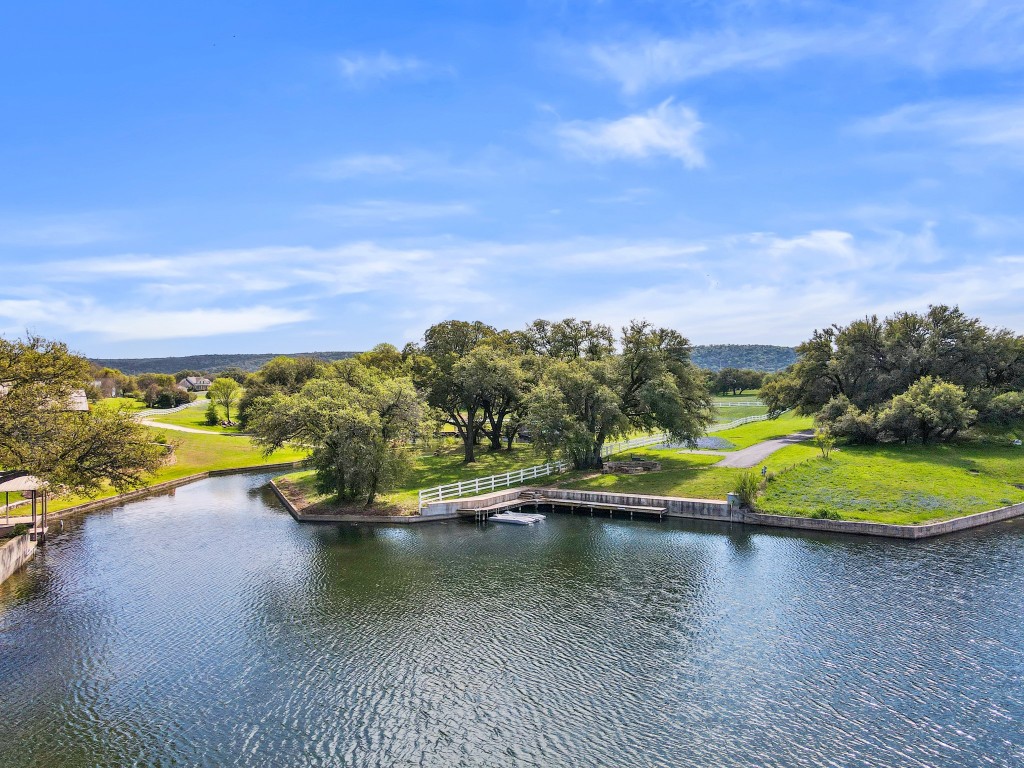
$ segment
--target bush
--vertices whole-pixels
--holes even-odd
[[[823,507],[818,509],[809,516],[813,519],[841,520],[842,519],[841,515],[837,512]]]
[[[30,525],[25,523],[19,523],[14,526],[12,536],[17,537],[29,532],[30,528]]]
[[[746,471],[740,474],[734,491],[739,498],[743,506],[751,510],[755,509],[755,503],[758,492],[760,488],[760,481],[757,475],[751,471]]]
[[[210,401],[205,413],[205,421],[208,426],[216,426],[219,422],[219,413],[216,404]]]

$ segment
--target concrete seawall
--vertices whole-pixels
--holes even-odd
[[[2,583],[10,576],[24,565],[33,556],[38,542],[32,540],[31,535],[26,533],[10,540],[0,547],[0,583]]]
[[[1024,502],[1009,506],[939,522],[916,525],[895,525],[860,521],[819,519],[755,513],[738,507],[730,507],[727,501],[577,490],[554,488],[531,487],[551,500],[565,499],[581,503],[609,504],[636,507],[662,507],[666,509],[666,516],[702,520],[712,520],[759,526],[906,539],[922,539],[974,528],[1024,515]],[[430,504],[423,511],[423,519],[448,519],[456,514],[456,510],[486,507],[517,499],[522,488],[515,488],[483,495]]]

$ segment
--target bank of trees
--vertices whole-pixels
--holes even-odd
[[[376,494],[394,485],[409,464],[409,444],[450,428],[461,444],[464,462],[473,463],[479,451],[510,450],[517,438],[527,438],[551,454],[562,453],[580,468],[600,467],[603,443],[634,431],[664,430],[680,441],[700,437],[714,417],[705,375],[690,362],[690,343],[676,331],[633,321],[616,336],[609,326],[570,318],[556,322],[539,320],[518,331],[500,330],[480,322],[448,321],[429,327],[421,340],[400,350],[385,344],[347,360],[329,363],[284,358],[273,361],[250,378],[240,409],[247,428],[268,451],[289,440],[311,447],[320,487],[346,499],[371,503]]]
[[[757,370],[728,367],[715,372],[709,372],[709,384],[712,391],[719,395],[737,395],[746,390],[757,390],[763,385],[766,373]]]
[[[793,407],[803,413],[816,415],[818,423],[836,436],[857,442],[896,440],[929,442],[947,440],[976,425],[1006,430],[1024,430],[1024,338],[1007,330],[990,328],[954,307],[938,305],[923,313],[898,313],[882,320],[873,316],[848,324],[815,331],[811,338],[796,348],[800,359],[785,372],[767,377],[759,395],[774,413]]]
[[[0,469],[26,471],[44,480],[52,490],[91,494],[101,490],[107,482],[119,492],[142,485],[146,475],[159,466],[164,450],[153,443],[146,429],[125,412],[99,409],[84,411],[74,408],[76,393],[85,390],[93,380],[89,361],[70,352],[64,344],[35,337],[23,340],[10,341],[0,337]]]

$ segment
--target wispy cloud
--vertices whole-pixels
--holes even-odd
[[[926,0],[891,5],[884,13],[812,3],[798,7],[789,25],[722,24],[677,36],[635,33],[628,38],[571,47],[580,65],[619,84],[624,93],[634,94],[650,88],[690,81],[723,73],[781,69],[816,57],[856,61],[875,60],[934,73],[970,69],[1014,70],[1024,64],[1024,46],[1019,45],[1024,32],[1024,4],[982,0]]]
[[[696,113],[688,107],[673,104],[670,98],[644,113],[632,115],[616,120],[574,121],[563,123],[557,127],[558,137],[565,148],[574,154],[589,160],[598,162],[615,159],[642,159],[654,156],[667,156],[680,160],[688,168],[704,166],[705,157],[697,142],[697,136],[703,126]]]
[[[223,335],[253,333],[310,319],[312,313],[307,310],[295,310],[269,306],[252,306],[229,309],[202,307],[172,310],[155,310],[139,307],[122,307],[114,311],[97,305],[92,299],[59,300],[0,300],[0,317],[20,328],[41,324],[77,333],[89,333],[113,341],[210,337]]]
[[[402,155],[384,154],[355,154],[324,161],[309,169],[311,175],[323,179],[336,180],[367,176],[388,176],[405,174],[421,161],[417,158]]]
[[[112,216],[97,214],[83,214],[81,215],[65,215],[22,217],[0,217],[0,245],[23,247],[58,247],[79,246],[115,240],[125,235],[121,226]]]
[[[905,105],[888,113],[862,121],[854,127],[858,132],[869,135],[900,134],[928,135],[957,146],[1005,148],[1017,152],[1024,152],[1024,101],[1002,102],[967,100],[963,101],[944,101]]]
[[[472,205],[462,202],[427,203],[383,200],[369,200],[356,203],[331,205],[318,205],[309,210],[309,215],[317,219],[352,225],[366,224],[393,223],[463,216],[472,214],[476,211]]]
[[[758,31],[746,34],[735,31],[703,33],[684,38],[647,38],[626,42],[590,45],[586,49],[586,56],[606,77],[618,82],[625,93],[636,93],[649,87],[686,82],[731,70],[775,69],[816,54],[833,53],[837,41],[835,35],[825,31],[815,32],[782,29]],[[841,44],[850,45],[845,38]]]
[[[381,51],[375,54],[351,53],[338,56],[336,60],[338,71],[343,80],[351,87],[360,87],[400,77],[422,77],[451,72],[450,68],[433,65],[415,56],[398,56],[385,51]]]

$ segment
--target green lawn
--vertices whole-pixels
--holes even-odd
[[[758,394],[758,390],[745,390],[738,395],[716,395],[712,397],[715,402],[733,402],[738,401],[742,402],[759,400]]]
[[[154,415],[146,418],[151,421],[188,427],[219,434],[238,434],[240,431],[238,427],[232,427],[210,426],[206,424],[206,410],[210,401],[204,399],[181,411],[164,415]],[[223,420],[224,416],[223,409],[219,409],[219,415]]]
[[[1024,484],[1024,450],[1010,446],[967,445],[908,446],[896,445],[843,447],[826,461],[812,451],[811,459],[777,476],[758,500],[760,510],[773,514],[808,516],[822,510],[838,513],[842,519],[901,524],[931,522],[988,510],[1024,500],[1024,491],[1013,484]],[[794,448],[788,448],[774,456],[778,457]]]
[[[715,423],[726,423],[747,417],[764,415],[767,411],[766,406],[735,406],[731,407],[721,408],[716,409],[715,419]]]
[[[426,455],[417,457],[414,461],[412,470],[397,490],[380,495],[377,506],[384,508],[391,507],[406,513],[415,512],[418,506],[418,491],[462,480],[469,480],[545,463],[546,459],[542,453],[529,446],[515,446],[511,452],[503,451],[491,453],[484,448],[477,451],[477,461],[469,465],[462,464],[463,451],[460,447],[447,450],[440,456]],[[308,470],[286,475],[284,480],[294,482],[311,501],[318,502],[326,501],[326,497],[318,496],[313,489],[313,471]]]
[[[736,447],[732,450],[746,447],[765,440],[785,436],[794,432],[813,428],[813,421],[812,417],[799,416],[790,411],[776,419],[750,423],[730,430],[713,432],[713,436],[726,439]]]
[[[120,408],[126,409],[132,411],[138,411],[146,408],[145,403],[134,398],[128,397],[116,397],[112,398],[101,399],[91,405],[92,407],[102,409],[110,409],[112,410]]]
[[[250,467],[301,460],[306,457],[306,452],[290,448],[282,449],[267,457],[245,437],[232,437],[217,435],[204,435],[167,431],[161,433],[159,429],[151,428],[154,434],[164,434],[171,443],[175,444],[174,461],[159,470],[150,481],[154,484],[183,477],[204,471]],[[55,511],[91,500],[83,497],[65,497],[52,501],[50,508]],[[111,490],[100,494],[97,498],[104,498],[115,494]]]

